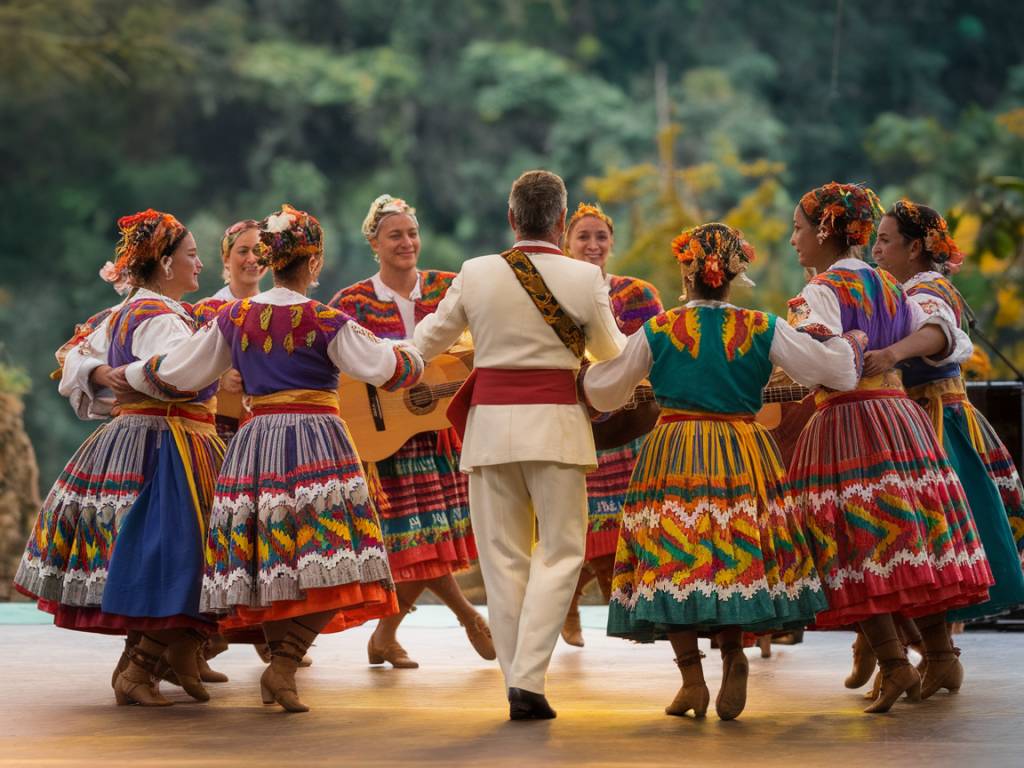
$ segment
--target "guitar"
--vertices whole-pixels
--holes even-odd
[[[447,406],[472,369],[472,349],[461,352],[440,355],[426,366],[421,381],[413,387],[395,392],[388,392],[361,381],[342,376],[338,384],[340,416],[346,423],[360,458],[366,462],[378,461],[394,454],[413,436],[423,432],[443,430],[451,426],[446,414]]]
[[[764,404],[755,416],[755,420],[769,430],[776,429],[783,420],[783,404],[801,401],[809,395],[811,390],[802,386],[794,384],[793,385],[771,386],[762,389],[762,400]]]

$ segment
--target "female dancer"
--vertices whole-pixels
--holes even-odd
[[[463,595],[452,573],[467,568],[477,553],[470,526],[467,480],[459,471],[458,438],[450,428],[441,432],[425,432],[415,435],[393,455],[375,464],[381,492],[377,498],[392,574],[397,586],[400,613],[380,620],[368,644],[368,657],[371,664],[391,663],[395,668],[416,668],[419,664],[410,658],[395,636],[400,623],[426,588],[438,596],[454,612],[477,653],[488,661],[497,658],[487,623]],[[421,245],[415,210],[404,201],[382,194],[372,204],[361,229],[381,267],[376,275],[339,291],[330,303],[382,338],[411,339],[416,323],[436,310],[455,273],[416,269]]]
[[[173,401],[215,381],[232,367],[240,371],[252,404],[253,417],[243,425],[231,443],[217,484],[207,544],[207,563],[200,604],[204,611],[225,616],[220,625],[226,629],[262,625],[273,659],[260,679],[264,704],[276,702],[290,712],[308,711],[296,691],[295,670],[318,633],[339,631],[394,612],[397,607],[378,519],[368,495],[366,480],[337,409],[338,371],[391,390],[413,385],[422,373],[422,360],[411,346],[379,339],[343,314],[305,296],[323,266],[322,228],[314,217],[287,205],[260,223],[261,264],[272,268],[275,287],[252,298],[226,304],[194,337],[164,356],[128,366],[123,376],[139,391]]]
[[[863,378],[855,392],[817,395],[817,410],[799,438],[789,472],[794,494],[813,534],[811,544],[831,608],[815,620],[819,627],[835,627],[858,623],[882,668],[881,691],[866,712],[886,712],[905,691],[912,699],[920,696],[921,678],[908,661],[892,615],[897,612],[917,619],[928,654],[953,653],[945,625],[945,610],[984,601],[992,576],[961,486],[925,414],[903,391],[897,374]],[[831,183],[807,193],[795,208],[792,241],[801,265],[818,272],[797,298],[790,301],[791,322],[808,333],[832,334],[856,329],[868,334],[869,349],[887,348],[929,321],[888,273],[874,270],[857,256],[871,236],[880,207],[874,192],[856,185]]]
[[[112,680],[118,704],[170,705],[161,695],[150,677],[163,654],[188,694],[201,701],[209,698],[199,680],[195,654],[202,637],[215,626],[198,615],[203,540],[214,478],[223,456],[223,445],[215,435],[209,400],[214,390],[203,390],[171,407],[149,401],[123,403],[116,418],[96,430],[70,461],[44,503],[15,580],[18,589],[40,600],[40,608],[53,612],[58,626],[111,633],[129,633],[129,642]],[[194,320],[180,302],[182,294],[197,288],[201,265],[191,233],[170,214],[149,210],[118,220],[122,238],[116,250],[119,259],[101,272],[111,282],[129,281],[139,288],[87,341],[92,350],[106,350],[107,361],[114,366],[159,353],[192,335]]]
[[[578,606],[579,599],[587,584],[596,576],[605,601],[610,600],[612,571],[624,497],[637,455],[645,437],[641,436],[620,447],[598,451],[598,469],[587,475],[588,525],[585,561],[562,632],[562,637],[568,644],[580,647],[584,645]],[[664,311],[656,288],[646,281],[632,277],[607,274],[606,264],[614,246],[613,220],[597,206],[581,203],[567,224],[564,249],[568,256],[597,265],[605,277],[612,309],[620,330],[628,336],[640,329],[646,321]]]
[[[934,209],[901,199],[882,218],[873,252],[876,262],[900,280],[908,296],[934,323],[882,350],[869,353],[864,373],[877,375],[899,365],[908,397],[925,407],[951,463],[962,484],[995,579],[987,601],[948,613],[947,622],[963,621],[996,615],[1024,604],[1024,573],[1012,524],[1024,528],[1024,507],[1020,480],[1008,452],[987,420],[967,399],[958,364],[971,357],[972,346],[960,328],[964,312],[963,300],[949,278],[959,270],[963,257],[948,231],[946,222]],[[964,673],[956,655],[945,650],[925,653],[925,683],[921,694],[925,699],[939,689],[958,690]],[[949,347],[948,338],[959,338],[955,351],[942,366],[931,361]]]
[[[662,411],[659,422],[642,446],[626,494],[618,542],[607,633],[645,643],[668,637],[683,677],[683,686],[665,713],[704,715],[709,701],[697,644],[699,634],[718,634],[723,662],[723,682],[715,703],[719,718],[736,718],[745,706],[748,669],[740,633],[807,623],[827,605],[786,481],[778,450],[767,431],[753,420],[774,364],[779,364],[803,385],[849,389],[856,385],[863,342],[858,333],[821,343],[788,327],[773,315],[727,304],[731,283],[742,275],[755,254],[737,230],[714,222],[683,232],[671,245],[681,268],[684,289],[691,300],[650,320],[629,341],[619,358],[591,366],[584,375],[584,390],[593,407],[610,411],[627,401],[640,379],[649,378]]]

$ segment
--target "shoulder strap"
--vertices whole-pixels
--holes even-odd
[[[513,271],[517,279],[529,296],[545,321],[554,331],[565,346],[578,358],[582,359],[585,353],[586,340],[584,332],[562,308],[555,297],[551,292],[533,263],[525,253],[515,248],[500,254]]]

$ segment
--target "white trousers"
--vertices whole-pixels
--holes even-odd
[[[584,558],[588,512],[584,467],[541,462],[522,462],[476,467],[469,477],[470,514],[486,591],[489,622],[497,655],[507,687],[515,687],[538,693],[544,693],[545,674],[568,610]],[[534,549],[534,514],[540,541]]]

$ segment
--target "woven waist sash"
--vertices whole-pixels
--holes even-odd
[[[253,416],[276,414],[325,414],[338,416],[339,412],[338,396],[336,390],[290,389],[264,395],[249,396],[248,404]]]
[[[870,400],[902,397],[906,396],[899,371],[887,371],[886,373],[861,379],[856,389],[844,392],[838,392],[826,390],[818,390],[815,395],[816,408],[820,409],[834,405]]]
[[[679,422],[695,421],[740,422],[753,423],[756,415],[752,413],[724,413],[677,409],[663,408],[660,413],[658,420],[658,425]]]
[[[119,405],[119,415],[135,415],[158,416],[169,419],[174,418],[183,419],[200,424],[214,425],[215,421],[216,398],[202,403],[176,403],[153,399],[147,399],[135,402]]]
[[[928,414],[941,444],[943,440],[944,424],[944,406],[957,405],[966,406],[970,405],[962,379],[958,376],[935,380],[906,390],[907,395],[921,406]],[[977,451],[984,450],[983,436],[974,407],[964,407],[963,412],[966,418],[970,440]]]

